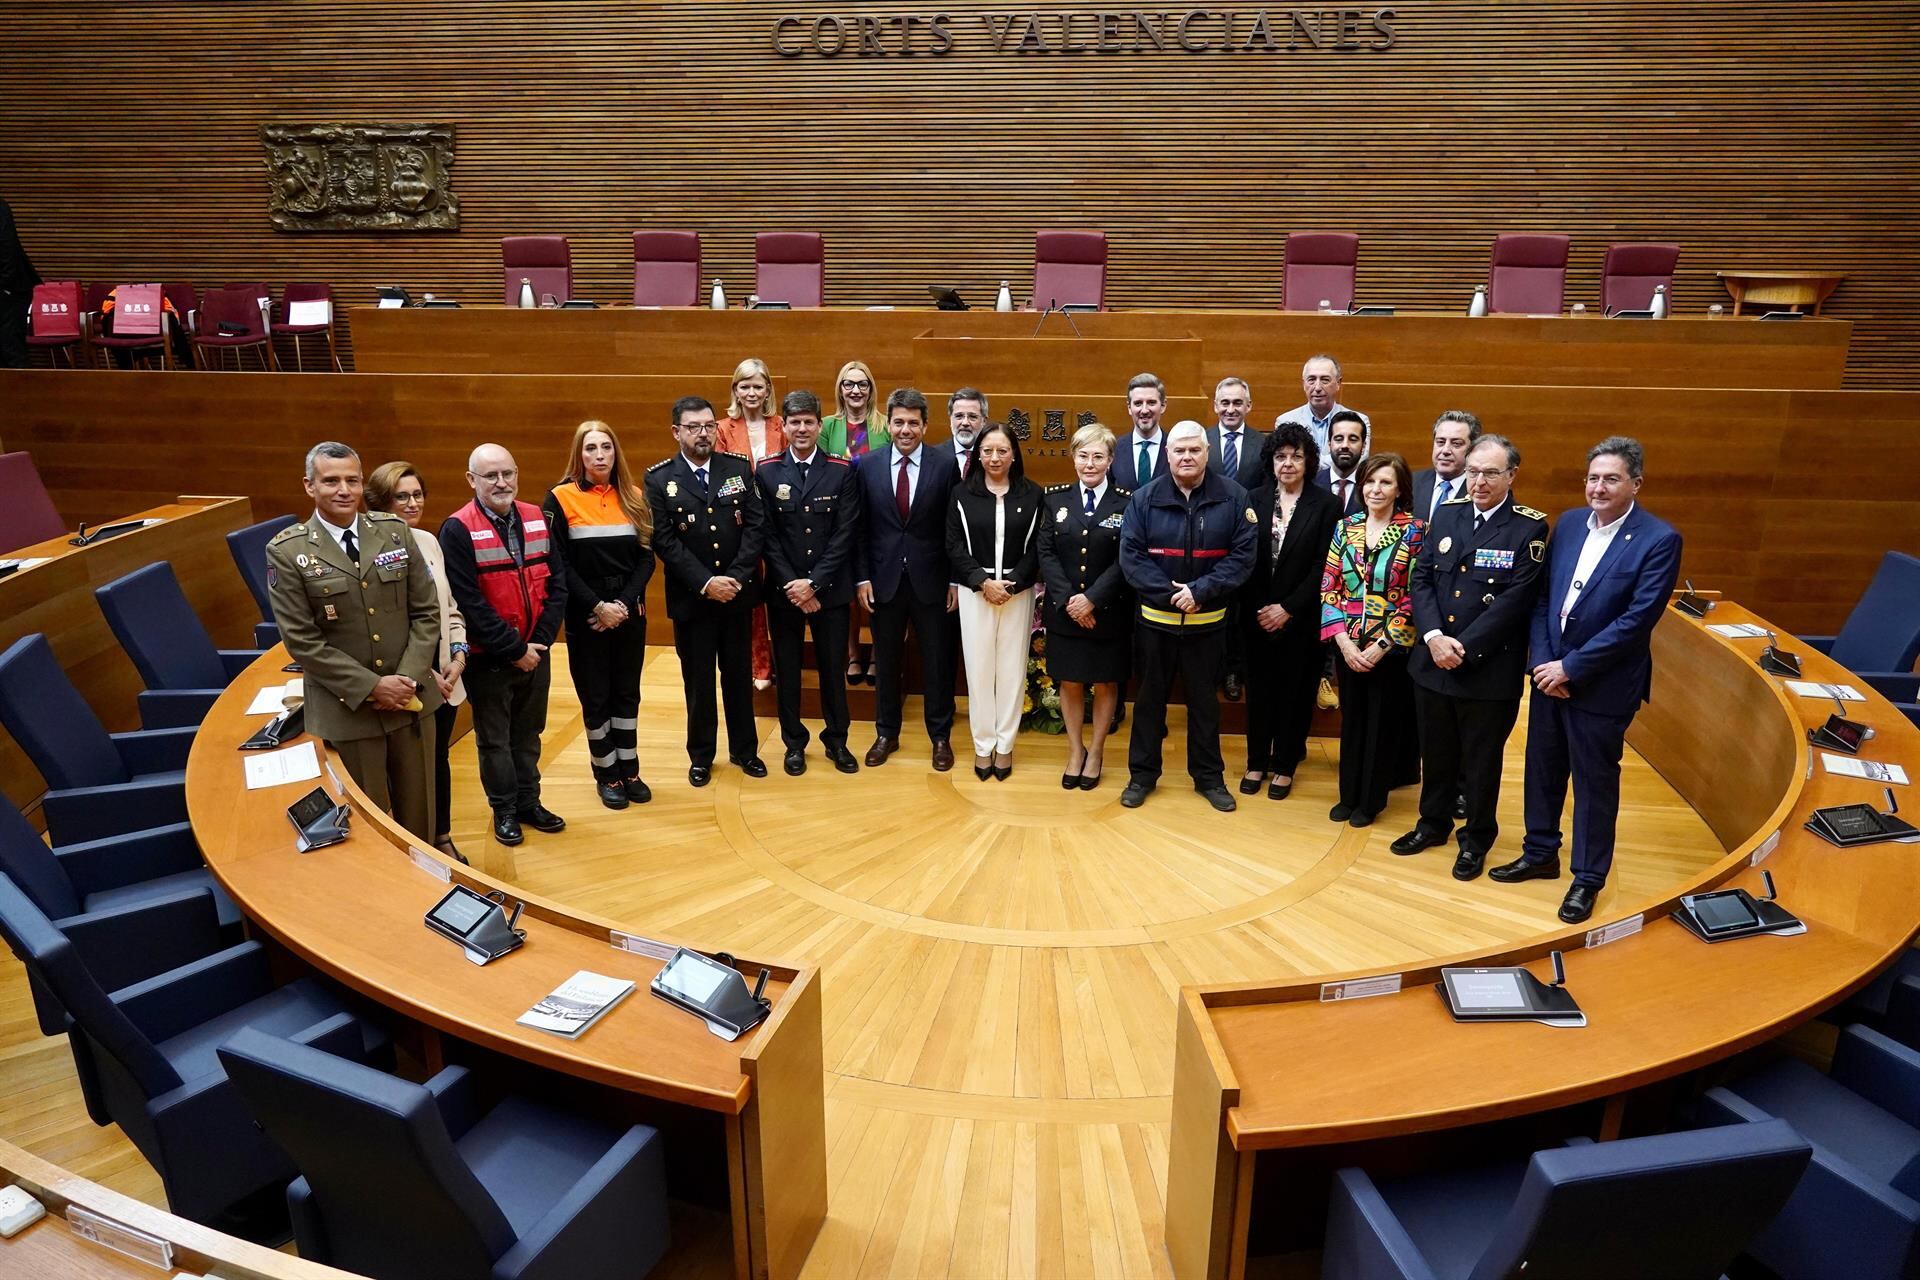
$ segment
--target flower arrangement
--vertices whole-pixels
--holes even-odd
[[[1026,670],[1026,694],[1023,699],[1021,729],[1060,735],[1064,730],[1058,685],[1047,675],[1045,668],[1046,640],[1043,606],[1037,599]],[[1036,597],[1045,589],[1036,587]]]

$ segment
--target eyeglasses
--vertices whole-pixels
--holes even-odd
[[[1590,475],[1585,479],[1588,485],[1598,484],[1608,488],[1617,488],[1630,483],[1629,477],[1617,475]]]
[[[839,385],[843,390],[866,389],[872,386],[871,382],[862,380],[850,380],[844,379],[840,381]]]
[[[512,482],[517,478],[517,469],[503,470],[485,473],[477,473],[477,478],[491,485],[497,485]]]
[[[425,494],[420,492],[395,493],[393,501],[399,505],[409,506],[422,504],[425,500]]]
[[[1475,479],[1492,480],[1509,473],[1512,468],[1487,469],[1483,468],[1467,468],[1464,473],[1469,480]]]

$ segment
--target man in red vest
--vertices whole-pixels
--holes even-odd
[[[518,471],[512,455],[501,446],[486,443],[471,453],[466,477],[476,498],[447,519],[439,532],[450,590],[467,622],[470,663],[465,674],[483,787],[493,814],[494,837],[504,845],[523,842],[522,823],[549,834],[564,829],[565,821],[540,804],[539,741],[545,726],[551,673],[547,652],[561,626],[566,592],[564,575],[551,572],[549,528],[540,507],[517,501]]]

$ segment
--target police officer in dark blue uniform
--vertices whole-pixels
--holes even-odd
[[[1466,812],[1452,875],[1462,881],[1479,877],[1498,832],[1496,817],[1505,744],[1515,724],[1525,679],[1528,636],[1535,600],[1540,590],[1548,529],[1545,513],[1511,502],[1511,488],[1520,460],[1520,452],[1503,435],[1482,435],[1466,457],[1466,495],[1438,506],[1411,579],[1415,629],[1422,641],[1409,658],[1420,728],[1423,777],[1419,822],[1390,846],[1394,854],[1411,855],[1445,842],[1451,832],[1456,793]]]
[[[845,675],[855,583],[853,552],[858,530],[860,496],[850,464],[817,448],[821,403],[811,391],[791,390],[781,405],[789,448],[765,458],[754,472],[767,522],[765,557],[768,569],[766,596],[786,773],[796,776],[805,772],[808,732],[799,715],[805,638],[811,628],[825,728],[820,738],[827,757],[841,773],[856,773],[859,764],[846,745],[849,722]]]
[[[1130,780],[1120,799],[1126,807],[1139,807],[1158,784],[1168,696],[1176,673],[1186,689],[1188,766],[1195,787],[1218,811],[1232,811],[1237,805],[1224,784],[1224,766],[1220,752],[1218,689],[1224,672],[1229,603],[1253,568],[1257,543],[1256,517],[1243,487],[1208,467],[1206,429],[1192,420],[1179,422],[1165,438],[1168,470],[1133,493],[1121,532],[1121,567],[1138,598],[1135,632],[1135,670],[1139,681],[1129,754]]]
[[[714,669],[717,660],[727,723],[730,761],[754,778],[768,773],[757,753],[757,730],[752,702],[751,620],[764,535],[763,510],[747,457],[715,450],[717,427],[711,403],[692,395],[675,401],[671,411],[678,452],[647,470],[644,487],[653,515],[653,551],[666,572],[666,599],[681,667],[688,720],[689,781],[696,787],[708,785],[718,732]]]

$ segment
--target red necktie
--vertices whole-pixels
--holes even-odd
[[[968,465],[971,457],[967,454],[963,453],[957,455],[960,476],[963,481],[966,477],[968,472]]]
[[[911,497],[908,475],[909,459],[903,456],[899,463],[899,469],[895,492],[896,505],[900,519],[904,523],[908,520]]]
[[[1342,512],[1347,504],[1350,481],[1344,479],[1339,482],[1339,501]]]

